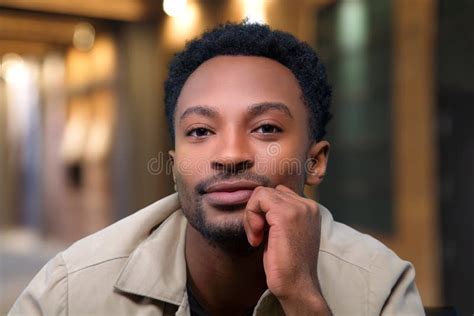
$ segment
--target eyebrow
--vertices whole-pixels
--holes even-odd
[[[214,108],[207,106],[197,105],[199,106],[193,106],[185,110],[181,116],[180,117],[180,121],[181,121],[187,117],[192,115],[195,114],[212,118],[217,116],[218,115],[218,111]]]
[[[278,102],[261,102],[263,103],[258,103],[248,106],[247,111],[253,117],[261,115],[269,111],[278,111],[284,114],[289,118],[294,119],[290,111],[288,106],[282,103]],[[180,117],[179,121],[181,121],[187,117],[193,115],[199,115],[207,117],[213,118],[218,116],[218,111],[214,108],[209,106],[199,105],[197,106],[193,106],[186,109]]]
[[[294,119],[288,106],[282,103],[278,102],[262,102],[264,103],[259,103],[250,105],[247,109],[251,116],[256,116],[261,115],[269,111],[278,111],[284,114],[289,117],[289,118]]]

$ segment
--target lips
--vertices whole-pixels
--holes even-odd
[[[210,205],[222,206],[243,204],[248,202],[255,188],[261,184],[253,182],[247,181],[238,181],[236,182],[221,182],[214,184],[210,186],[205,190],[204,197]]]

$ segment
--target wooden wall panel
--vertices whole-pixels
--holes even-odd
[[[398,0],[393,2],[394,44],[394,80],[393,107],[394,118],[393,130],[394,140],[394,191],[396,230],[395,239],[385,241],[400,255],[413,263],[417,273],[417,283],[425,305],[431,306],[440,304],[440,265],[437,191],[435,114],[434,83],[434,40],[436,24],[436,0]]]

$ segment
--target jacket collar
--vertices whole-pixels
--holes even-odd
[[[181,305],[187,299],[186,290],[185,234],[187,221],[180,209],[177,209],[152,232],[149,237],[142,242],[131,254],[123,267],[115,284],[115,288],[121,291],[137,295],[144,296],[176,305]],[[160,209],[156,211],[168,211]]]

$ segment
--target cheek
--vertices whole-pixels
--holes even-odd
[[[198,178],[195,176],[196,172],[195,167],[191,159],[181,156],[178,157],[180,158],[176,157],[173,166],[173,170],[178,188],[180,193],[188,195],[195,186],[196,185],[195,180]]]
[[[208,174],[210,165],[209,162],[209,158],[198,152],[194,153],[193,152],[189,152],[185,154],[176,154],[174,165],[174,171],[176,175],[181,177],[183,182],[189,183],[196,182],[198,179],[206,177],[206,174]]]
[[[272,179],[272,182],[276,184],[285,184],[293,188],[298,185],[299,182],[304,182],[305,164],[304,154],[298,152],[302,149],[291,147],[284,147],[277,143],[273,143],[268,146],[264,152],[260,152],[257,156],[256,163],[256,171],[260,174],[264,174]]]
[[[192,182],[193,178],[187,175],[181,171],[175,170],[175,174],[177,189],[178,194],[179,192],[179,199],[183,210],[189,210],[194,208],[195,202],[195,194],[194,190],[196,183]]]

